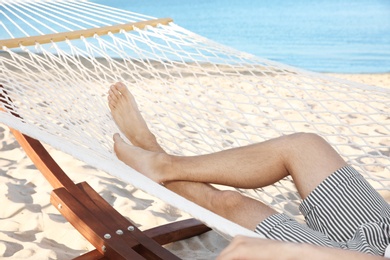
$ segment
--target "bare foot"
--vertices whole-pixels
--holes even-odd
[[[114,141],[114,150],[118,158],[119,159],[134,169],[155,181],[158,183],[161,183],[165,181],[164,176],[164,169],[168,166],[170,161],[169,156],[165,153],[149,151],[136,146],[129,145],[121,138],[119,134],[115,134],[113,137]]]
[[[119,128],[132,143],[133,144],[144,149],[155,151],[163,151],[157,142],[155,137],[150,131],[138,108],[137,104],[133,96],[124,84],[120,82],[118,82],[110,86],[108,98],[108,103],[113,117],[115,121]]]

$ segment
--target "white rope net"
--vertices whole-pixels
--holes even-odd
[[[0,39],[0,80],[2,96],[1,101],[9,103],[2,106],[5,111],[0,113],[0,122],[4,123],[130,183],[135,186],[189,213],[222,233],[233,236],[250,233],[191,203],[149,180],[118,161],[112,150],[112,134],[118,131],[110,115],[107,104],[107,91],[110,84],[116,81],[123,81],[134,94],[144,117],[164,148],[170,153],[184,155],[203,154],[262,141],[282,135],[301,131],[317,133],[323,137],[379,191],[386,194],[390,189],[390,90],[352,83],[301,70],[246,54],[216,43],[171,23],[169,25],[147,26],[143,30],[135,28],[131,31],[84,38],[26,46],[21,42],[16,48],[8,48]],[[154,18],[85,1],[0,1],[0,35],[9,35],[9,38],[31,37],[148,20]],[[300,199],[291,180],[287,178],[272,186],[254,190],[240,190],[248,195],[257,198],[281,212],[285,212],[299,219],[298,207]]]

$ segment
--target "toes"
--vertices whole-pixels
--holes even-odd
[[[109,107],[111,110],[115,109],[115,105],[116,103],[110,95],[109,95],[107,99],[108,99],[108,103]]]
[[[117,102],[121,96],[121,92],[117,90],[116,86],[114,85],[116,84],[110,86],[109,94],[114,102]]]
[[[117,104],[123,96],[124,98],[125,96],[125,100],[128,100],[128,98],[132,99],[132,96],[128,89],[127,89],[126,85],[121,82],[116,82],[110,86],[110,88],[108,92],[108,98],[109,102],[111,102],[110,106],[114,107],[116,102]]]
[[[116,132],[113,136],[114,143],[119,143],[124,142],[123,138],[117,133]]]
[[[116,90],[122,93],[124,93],[127,89],[124,83],[120,82],[117,82],[113,85]]]
[[[114,84],[113,87],[115,89],[116,93],[118,93],[122,96],[123,96],[127,99],[133,99],[133,97],[132,95],[124,83],[120,82],[118,82]]]
[[[115,153],[118,157],[120,160],[121,156],[121,150],[122,150],[121,148],[123,144],[124,141],[123,140],[117,132],[116,135],[115,133],[113,137],[114,143],[114,149]]]

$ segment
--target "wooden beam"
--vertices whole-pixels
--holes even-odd
[[[109,26],[72,31],[35,36],[15,38],[13,39],[0,40],[0,45],[3,49],[3,47],[12,48],[19,47],[20,45],[27,46],[32,46],[37,43],[42,44],[46,44],[52,42],[61,42],[67,40],[72,40],[79,39],[82,37],[88,38],[97,35],[101,36],[106,35],[110,32],[113,33],[118,33],[122,30],[127,31],[131,31],[136,28],[143,29],[147,26],[157,27],[158,24],[166,25],[173,21],[171,18],[161,18],[157,19],[131,23],[120,24]]]
[[[164,248],[158,243],[149,237],[147,236],[132,223],[123,216],[117,211],[106,201],[86,182],[83,182],[76,185],[86,196],[84,197],[91,199],[95,204],[95,206],[88,206],[89,211],[99,219],[101,223],[111,229],[110,233],[114,233],[118,228],[125,232],[121,237],[126,239],[129,247],[131,247],[141,255],[148,259],[179,259],[179,258]],[[170,230],[165,229],[167,232],[160,231],[160,234],[168,234]],[[167,235],[167,238],[173,238],[174,234],[170,235]],[[131,231],[127,230],[129,226],[133,227]],[[165,240],[166,244],[173,241]],[[82,199],[81,204],[87,199]],[[200,234],[200,233],[194,233],[194,236]],[[187,231],[182,233],[187,234]]]
[[[54,189],[62,187],[65,187],[71,191],[75,191],[76,187],[75,183],[72,181],[62,169],[54,160],[43,145],[37,140],[25,135],[18,131],[14,129],[10,128],[12,133],[25,152],[32,161],[37,168],[51,185]]]
[[[64,188],[57,188],[51,194],[51,202],[72,225],[103,255],[106,256],[110,259],[125,259],[144,260],[145,258],[138,254],[133,248],[128,246],[127,242],[120,236],[116,235],[109,230],[104,223],[103,223],[87,208],[70,193]],[[106,238],[104,234],[110,234],[110,236]]]
[[[152,228],[153,229],[144,230],[143,233],[157,242],[162,245],[165,245],[169,243],[175,242],[196,236],[200,235],[211,230],[210,228],[199,221],[192,218],[193,219],[188,219],[174,222]]]

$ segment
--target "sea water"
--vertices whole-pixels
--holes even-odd
[[[320,72],[359,73],[373,73],[390,72],[390,0],[239,0],[195,0],[191,1],[175,0],[94,0],[94,2],[108,5],[160,18],[167,17],[173,18],[175,23],[191,31],[223,44],[254,55],[298,67]]]
[[[175,23],[193,32],[215,41],[242,51],[264,58],[309,70],[321,72],[356,73],[373,73],[390,72],[390,0],[195,0],[191,1],[181,0],[89,0],[96,3],[107,5],[159,18],[170,17],[174,19]],[[7,34],[0,30],[0,39],[9,38]]]

